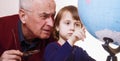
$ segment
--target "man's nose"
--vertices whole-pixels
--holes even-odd
[[[54,23],[54,20],[51,16],[48,20],[47,18],[47,24],[52,27],[53,27]]]

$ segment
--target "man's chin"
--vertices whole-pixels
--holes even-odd
[[[49,35],[43,35],[39,38],[42,39],[47,39],[51,36]]]

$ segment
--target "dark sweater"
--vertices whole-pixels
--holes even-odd
[[[56,42],[49,44],[46,48],[44,57],[45,61],[96,61],[88,55],[82,48],[76,46],[72,47],[71,47],[67,41],[63,46],[61,46]]]

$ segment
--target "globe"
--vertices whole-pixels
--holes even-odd
[[[78,10],[80,18],[82,21],[82,22],[90,34],[93,35],[93,36],[101,41],[104,41],[104,37],[105,39],[106,37],[112,39],[113,41],[112,43],[116,45],[120,45],[120,0],[78,0]]]

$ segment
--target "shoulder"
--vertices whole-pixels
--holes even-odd
[[[94,59],[90,56],[89,55],[83,48],[76,46],[74,46],[74,48],[76,56],[76,57],[80,58],[81,57],[80,61],[81,60],[90,61],[95,61],[95,59]],[[75,49],[76,49],[77,50],[75,50]]]
[[[57,51],[59,47],[56,42],[52,42],[48,44],[45,49],[45,55],[49,55],[50,54],[54,52],[52,51]]]
[[[76,46],[75,47],[74,45],[73,50],[75,50],[75,52],[82,55],[83,54],[87,54],[87,53],[83,48]]]
[[[12,15],[8,16],[0,17],[0,24],[2,22],[11,21],[18,20],[19,19],[19,15],[17,14]]]
[[[9,28],[7,27],[12,27],[16,26],[19,19],[19,15],[17,14],[14,15],[2,17],[0,17],[0,27],[4,27],[2,26]]]
[[[75,46],[72,48],[79,50],[84,51],[82,47],[76,46]]]
[[[57,43],[58,42],[53,42],[49,43],[46,47],[46,49],[58,48],[59,47]]]
[[[18,27],[19,15],[17,14],[8,16],[2,17],[0,17],[0,30],[1,28],[0,33],[0,40],[4,40],[4,42],[3,42],[4,44],[6,40],[7,42],[13,40],[13,37],[12,30],[16,31],[15,32],[15,36],[16,34],[17,35],[18,29]],[[17,36],[16,37],[18,41],[18,39]]]
[[[50,47],[57,46],[58,46],[58,43],[56,42],[52,42],[48,44],[47,47],[52,46]]]

